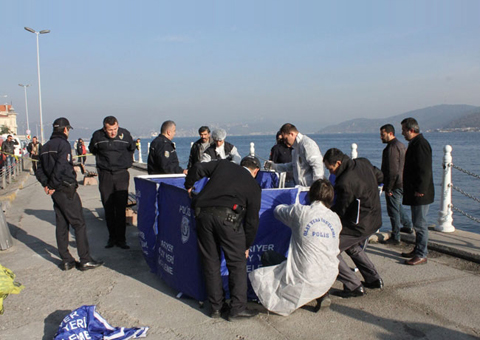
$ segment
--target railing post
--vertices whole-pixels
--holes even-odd
[[[148,142],[147,145],[147,158],[148,160],[150,149],[150,144],[152,143]]]
[[[356,143],[352,143],[351,146],[351,157],[352,159],[356,159],[358,156],[357,148],[358,148],[357,144]]]
[[[141,142],[139,142],[138,145],[138,163],[143,163],[142,155],[142,151]]]
[[[6,172],[6,167],[3,167],[1,171],[2,171],[2,189],[5,189],[6,187],[6,176],[7,170]]]
[[[11,160],[10,159],[10,164],[8,168],[9,179],[8,183],[11,184],[14,177],[14,167]]]
[[[453,215],[451,206],[452,198],[451,200],[452,186],[451,174],[452,164],[452,154],[451,156],[452,148],[449,144],[444,147],[443,170],[444,168],[443,174],[442,187],[438,225],[434,227],[436,231],[447,232],[454,232],[456,228],[452,225],[453,219]]]
[[[5,250],[9,248],[13,245],[12,237],[5,217],[3,211],[3,206],[4,205],[0,204],[0,250]]]
[[[255,149],[254,142],[251,142],[250,145],[250,156],[255,156]]]

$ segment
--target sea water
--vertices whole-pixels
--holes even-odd
[[[480,133],[454,132],[452,133],[425,133],[424,137],[431,143],[433,155],[433,170],[435,190],[435,201],[430,207],[428,215],[428,224],[438,224],[439,211],[442,186],[444,149],[445,145],[452,145],[453,164],[474,174],[479,175],[480,163]],[[358,157],[368,158],[372,164],[380,168],[382,153],[385,146],[381,141],[378,134],[309,134],[308,136],[317,142],[323,155],[330,148],[336,147],[351,156],[352,143],[357,144]],[[271,147],[275,144],[275,135],[256,135],[254,136],[227,136],[226,141],[236,146],[242,157],[250,153],[250,142],[254,143],[256,156],[263,162],[268,159]],[[470,176],[452,168],[452,184],[476,198],[480,198],[480,179]],[[452,194],[452,201],[453,205],[480,220],[479,203],[453,189]],[[191,143],[199,139],[194,137],[183,137],[174,139],[180,164],[183,168],[187,167]],[[480,233],[480,224],[464,216],[458,212],[454,212],[453,219],[453,224],[457,229]],[[381,198],[382,206],[382,218],[383,222],[382,231],[391,231],[390,219],[387,215],[384,194]],[[147,143],[152,140],[142,139],[142,153],[143,161],[147,162]],[[409,144],[400,133],[396,137],[406,145]]]

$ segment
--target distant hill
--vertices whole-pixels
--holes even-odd
[[[416,118],[422,131],[438,129],[464,127],[458,125],[477,122],[471,127],[480,127],[480,107],[468,105],[438,105],[404,113],[399,115],[377,119],[368,119],[362,118],[349,120],[339,124],[329,126],[317,132],[318,134],[333,133],[377,133],[382,125],[390,123],[394,125],[396,129],[400,127],[400,123],[404,118],[411,117]]]
[[[445,128],[461,128],[476,127],[480,127],[480,109],[478,109],[474,112],[466,115],[452,121],[447,125],[446,124]]]

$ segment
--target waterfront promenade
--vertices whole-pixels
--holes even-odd
[[[288,317],[269,314],[258,304],[251,303],[251,308],[260,308],[261,314],[257,318],[233,323],[222,319],[213,320],[208,317],[208,307],[200,309],[197,301],[186,298],[176,298],[177,293],[150,272],[141,252],[136,227],[127,227],[127,241],[132,246],[130,250],[104,248],[108,235],[103,219],[103,211],[97,186],[80,186],[78,191],[83,203],[92,256],[105,261],[105,265],[98,269],[82,272],[74,269],[67,272],[60,271],[57,266],[60,262],[56,250],[53,204],[34,177],[24,173],[19,181],[21,189],[4,192],[3,199],[12,200],[6,215],[15,246],[5,251],[0,251],[0,263],[15,272],[17,278],[26,288],[18,295],[11,295],[4,302],[5,314],[0,317],[0,339],[52,339],[62,319],[71,311],[83,305],[96,305],[99,312],[112,326],[136,327],[150,326],[147,339],[366,339],[469,339],[480,338],[480,325],[478,321],[480,313],[480,264],[436,251],[431,251],[428,264],[416,267],[406,266],[399,254],[412,246],[396,247],[371,242],[366,250],[385,281],[385,290],[367,291],[367,295],[361,298],[343,299],[333,296],[331,309],[315,313],[311,311],[313,304],[300,309]],[[480,259],[480,235],[458,231],[452,234],[442,234],[431,231],[431,246],[438,250],[461,255],[472,260]],[[146,172],[132,168],[130,191],[134,192],[133,177]],[[436,220],[438,207],[431,206],[429,220]],[[341,289],[341,285],[337,282],[332,289]],[[76,249],[71,249],[72,253],[76,258]]]

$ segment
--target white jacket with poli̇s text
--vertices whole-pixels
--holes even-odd
[[[280,205],[275,208],[274,213],[276,218],[292,229],[292,233],[287,260],[278,265],[258,268],[249,274],[253,288],[263,306],[269,310],[278,314],[286,316],[290,314],[298,308],[317,298],[323,296],[331,287],[335,281],[338,273],[339,238],[342,226],[338,215],[326,207],[321,202],[317,201],[308,206],[299,204],[289,205]]]

